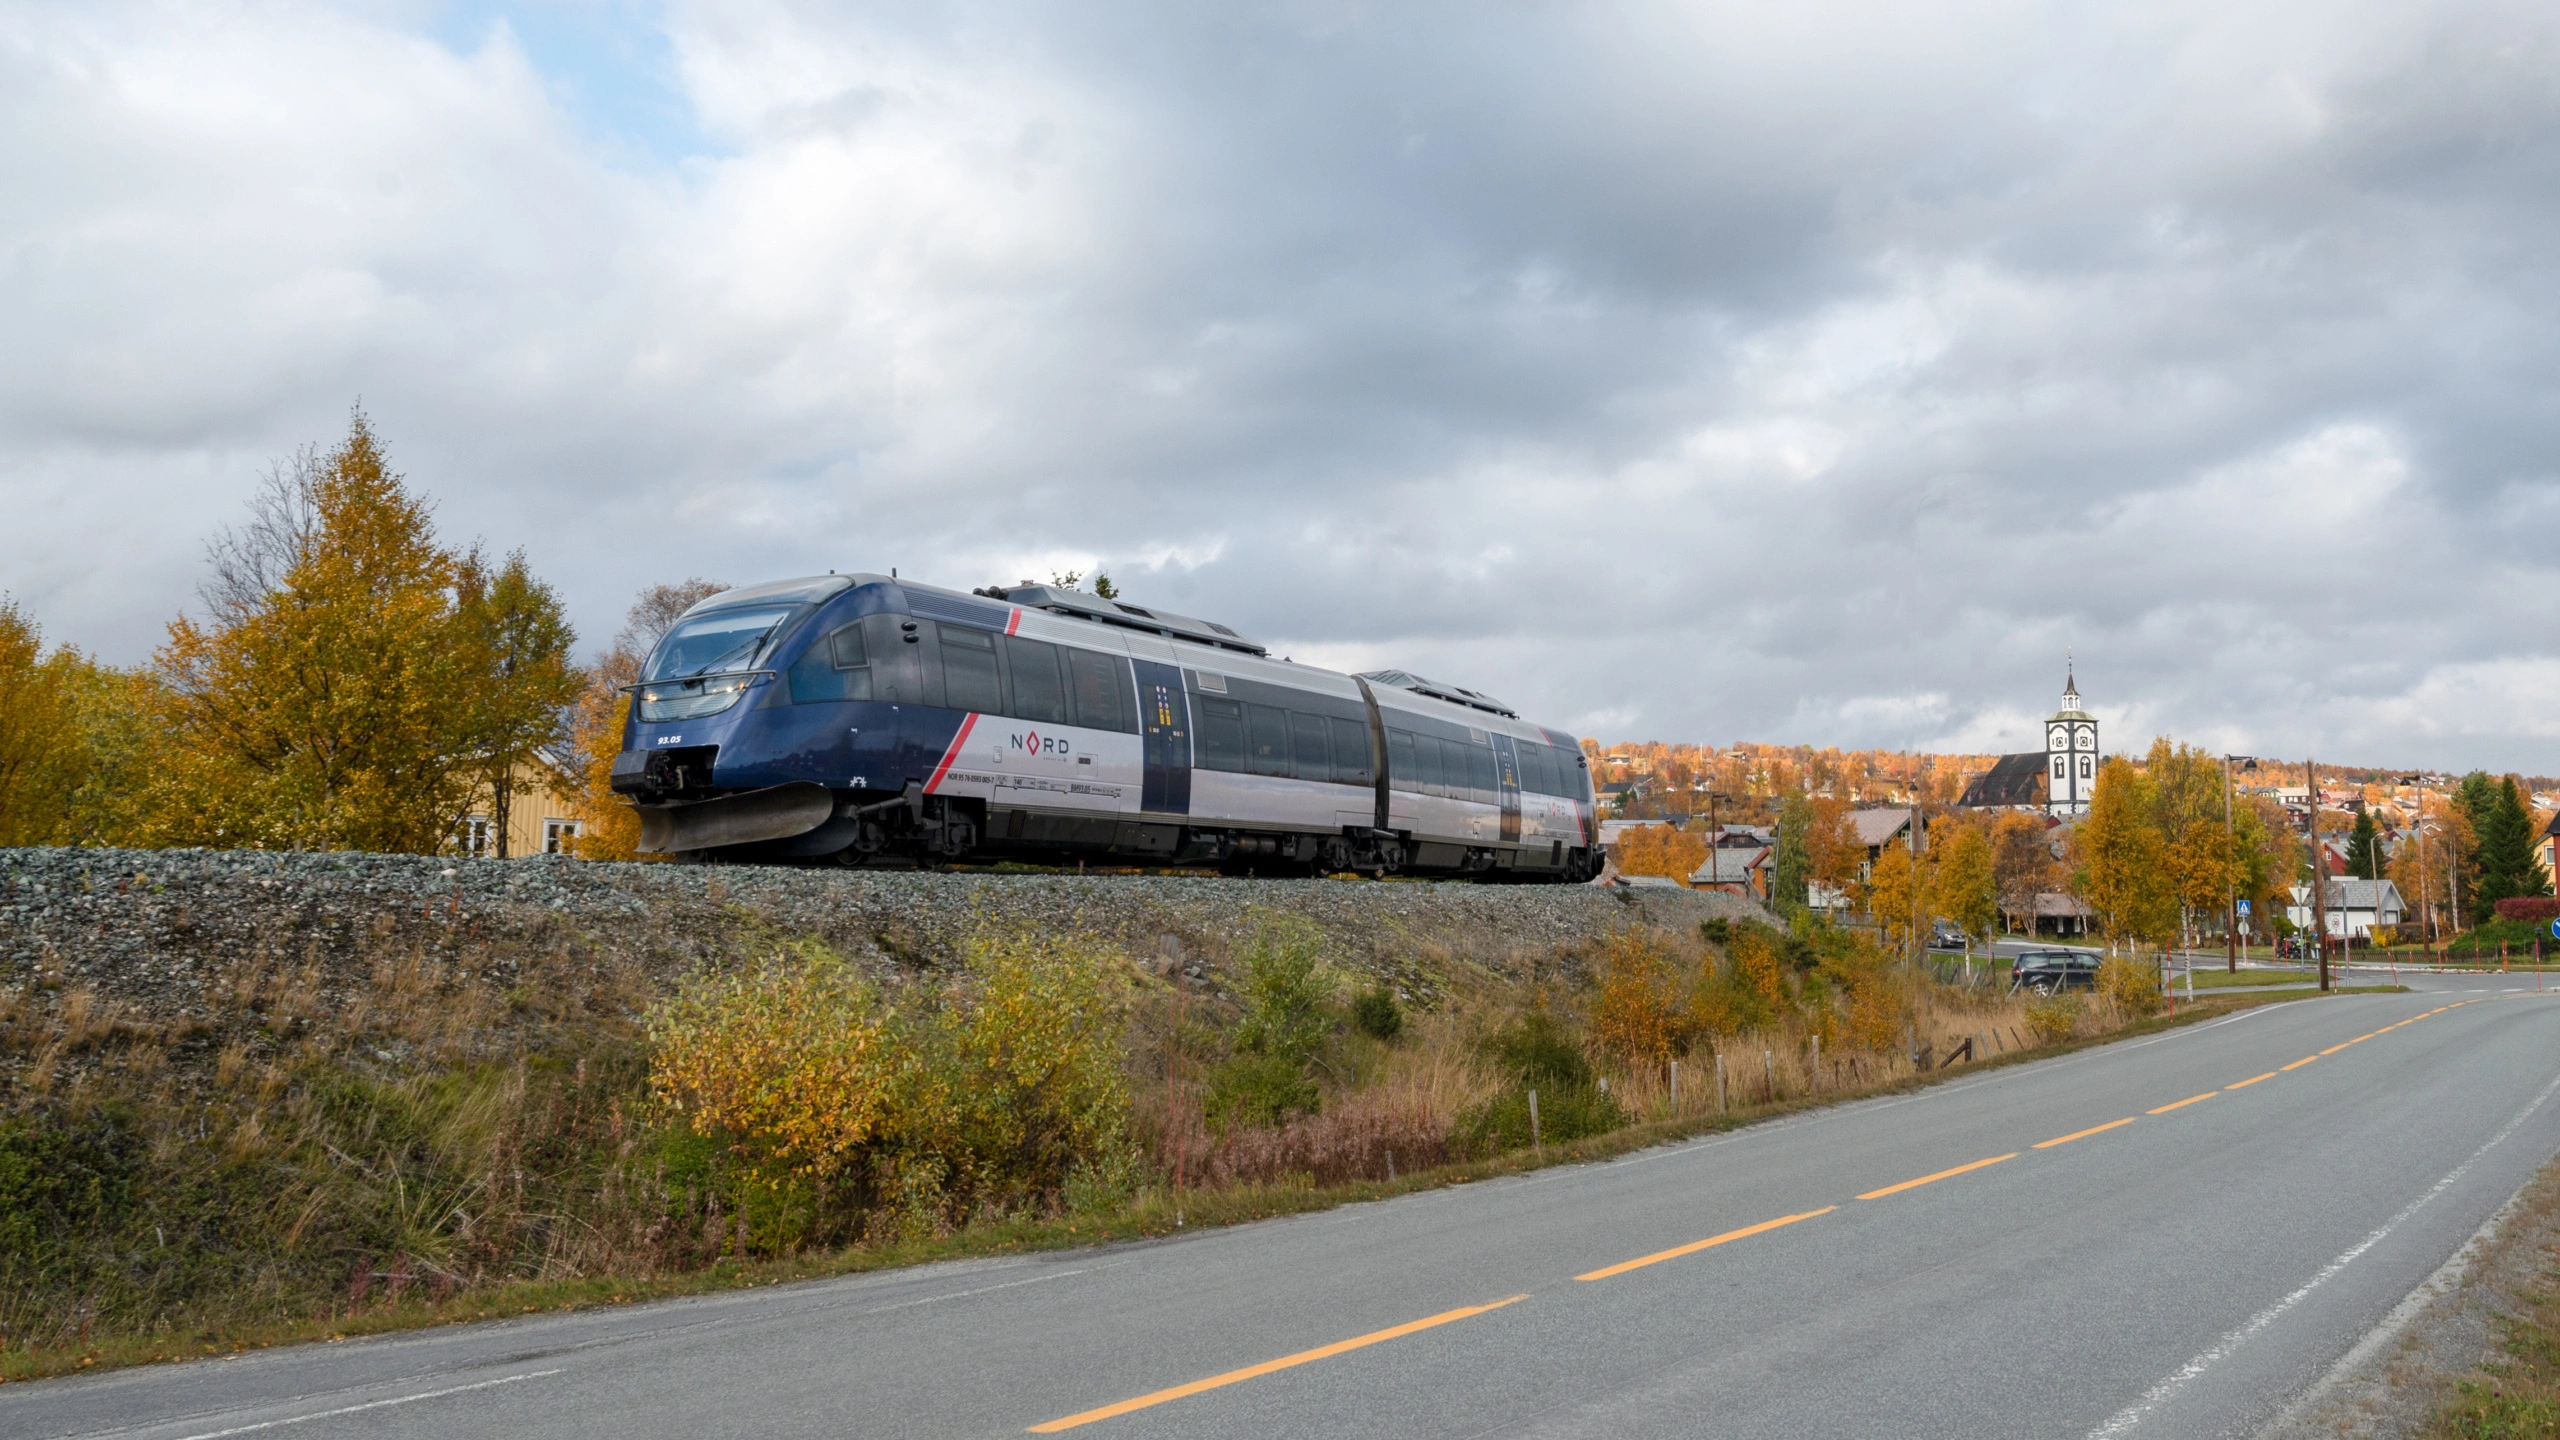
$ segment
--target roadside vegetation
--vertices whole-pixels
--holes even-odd
[[[0,1052],[13,1086],[0,1125],[0,1376],[15,1377],[472,1316],[1239,1220],[1637,1145],[2115,1032],[2160,1006],[2143,966],[2111,970],[2097,995],[2020,1000],[1989,978],[1941,984],[1843,929],[1712,923],[1687,933],[1624,929],[1533,960],[1513,979],[1434,955],[1417,959],[1447,983],[1429,1010],[1337,960],[1311,926],[1267,914],[1198,965],[1139,960],[1095,940],[982,927],[953,964],[872,972],[817,944],[780,938],[656,994],[634,969],[529,955],[509,984],[421,958],[378,931],[371,986],[350,1004],[317,1005],[307,970],[276,956],[243,963],[204,1018],[147,1025],[58,980],[12,993],[0,1009]]]

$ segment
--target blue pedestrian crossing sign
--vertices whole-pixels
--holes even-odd
[[[2560,917],[2555,917],[2552,923],[2551,930],[2555,940],[2560,940]]]
[[[2247,899],[2240,899],[2237,903],[2237,912],[2243,916],[2251,914],[2251,901]],[[2560,920],[2555,920],[2555,935],[2560,935]]]

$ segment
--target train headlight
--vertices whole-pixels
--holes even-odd
[[[640,718],[646,722],[686,720],[720,713],[733,706],[745,692],[757,682],[763,672],[745,672],[654,682],[638,687]]]

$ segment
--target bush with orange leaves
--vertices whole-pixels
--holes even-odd
[[[1590,1040],[1597,1048],[1630,1064],[1662,1064],[1685,1052],[1689,1022],[1681,997],[1682,979],[1678,962],[1660,936],[1636,931],[1619,931],[1604,939],[1596,993],[1586,1021]]]

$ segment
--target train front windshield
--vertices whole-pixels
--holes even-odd
[[[717,611],[685,620],[672,629],[653,652],[639,690],[640,718],[645,721],[684,720],[718,713],[732,706],[755,681],[798,612],[798,606]]]

